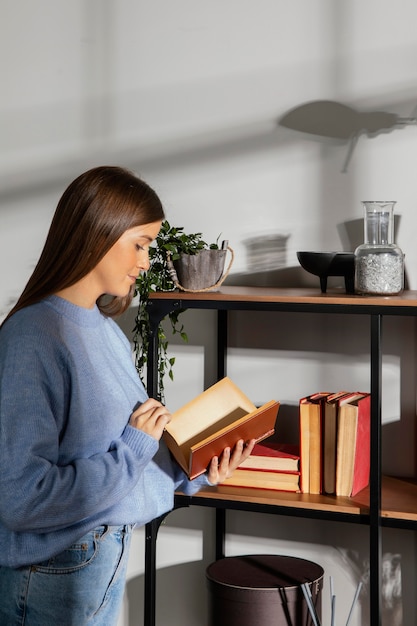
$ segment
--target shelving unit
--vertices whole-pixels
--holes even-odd
[[[390,527],[417,530],[417,485],[411,481],[381,476],[381,414],[382,334],[383,318],[387,316],[417,316],[417,291],[407,291],[398,296],[384,297],[371,297],[329,293],[323,294],[314,289],[287,289],[223,286],[219,291],[196,294],[181,292],[159,292],[152,294],[148,303],[150,318],[150,345],[148,357],[148,395],[157,395],[157,381],[156,368],[158,348],[156,330],[161,320],[172,310],[195,309],[210,309],[218,311],[218,379],[226,374],[228,317],[228,311],[261,311],[365,315],[369,317],[370,356],[371,426],[371,470],[369,487],[352,499],[333,496],[262,491],[219,486],[205,489],[193,496],[175,495],[175,508],[192,505],[216,508],[216,559],[224,555],[226,511],[230,509],[273,513],[279,515],[333,520],[367,525],[369,529],[370,581],[370,606],[371,626],[381,626],[381,527]],[[155,626],[155,563],[157,534],[162,518],[149,523],[146,528],[145,581],[145,626]]]

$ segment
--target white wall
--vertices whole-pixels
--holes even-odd
[[[312,100],[334,100],[362,111],[383,111],[409,117],[417,104],[417,38],[415,34],[416,6],[412,0],[404,0],[397,7],[387,0],[312,0],[294,3],[287,0],[219,0],[209,3],[189,0],[140,2],[131,0],[45,0],[16,2],[0,0],[0,23],[2,94],[0,101],[0,313],[2,317],[22,288],[37,257],[59,195],[70,180],[89,166],[105,163],[123,164],[138,171],[161,193],[170,222],[203,232],[207,240],[227,237],[237,254],[233,274],[251,280],[244,239],[273,232],[288,235],[286,266],[300,280],[309,280],[298,271],[296,250],[350,249],[354,244],[345,236],[342,223],[362,217],[362,199],[394,199],[401,218],[396,240],[405,252],[409,287],[417,289],[417,249],[414,243],[417,198],[414,165],[417,155],[417,126],[359,139],[346,172],[341,172],[348,152],[348,142],[323,140],[278,126],[277,120],[290,109]],[[368,385],[365,351],[358,340],[340,368],[339,341],[347,333],[331,323],[309,322],[333,347],[305,349],[306,333],[298,345],[287,342],[284,350],[276,321],[237,315],[230,353],[230,374],[252,394],[260,393],[258,372],[263,372],[262,394],[294,403],[300,394],[353,381]],[[366,530],[316,522],[232,513],[228,551],[280,551],[325,561],[327,575],[333,574],[348,603],[364,567],[349,557],[359,541],[357,561],[366,556]],[[210,542],[201,543],[201,528],[211,525],[210,511],[176,511],[161,532],[159,548],[161,598],[169,595],[173,578],[191,582],[175,588],[179,604],[167,619],[160,604],[158,625],[197,624],[196,606],[205,602],[204,568],[211,558]],[[385,416],[385,439],[396,444],[387,467],[400,473],[412,473],[415,432],[414,361],[407,362],[406,348],[414,339],[414,326],[407,323],[396,346],[397,329],[390,330],[387,342],[388,353],[384,374],[389,397],[394,399]],[[212,361],[213,316],[206,315],[203,323],[189,314],[191,348],[175,347],[178,365],[174,386],[168,388],[167,399],[173,408],[201,389],[213,373],[204,366],[204,353]],[[403,624],[415,624],[416,606],[408,581],[416,577],[411,556],[415,554],[414,533],[385,532],[384,551],[402,553],[407,602]],[[132,569],[127,596],[130,606],[138,604],[139,615],[124,619],[125,624],[141,623],[140,600],[142,545],[140,530],[132,555]],[[363,330],[349,327],[349,337],[363,337]],[[296,322],[289,336],[294,340],[301,334]],[[354,623],[366,624],[366,613]],[[387,615],[384,623],[393,625],[393,618]],[[131,319],[123,325],[129,334]],[[262,328],[251,339],[253,328]],[[270,280],[281,279],[278,271]]]

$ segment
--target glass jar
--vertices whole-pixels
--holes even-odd
[[[404,255],[400,248],[394,244],[394,220],[393,213],[396,202],[392,201],[364,201],[364,243],[355,250],[355,292],[359,294],[392,295],[400,293],[404,286]]]

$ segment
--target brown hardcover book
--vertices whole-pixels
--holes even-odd
[[[221,484],[225,486],[241,487],[281,491],[300,492],[299,480],[300,476],[299,472],[282,472],[247,469],[242,469],[239,467],[230,478],[227,479]]]
[[[301,490],[305,493],[320,494],[322,489],[322,418],[324,401],[330,392],[319,392],[301,399],[299,403],[300,423],[300,449],[301,471]]]
[[[348,401],[343,401],[339,409],[336,472],[336,496],[353,496],[368,485],[370,468],[370,393],[357,394],[352,394]]]
[[[240,465],[238,469],[249,469],[271,471],[299,471],[299,446],[297,445],[272,442],[265,442],[256,444],[250,456]]]
[[[167,426],[163,436],[168,447],[174,457],[191,479],[206,471],[213,456],[220,455],[225,447],[232,447],[241,439],[247,441],[254,439],[258,442],[274,434],[276,420],[279,408],[279,402],[272,400],[257,408],[249,399],[229,378],[225,377],[172,414],[172,420]]]
[[[326,399],[324,404],[323,421],[323,492],[329,494],[335,494],[336,488],[336,460],[337,438],[338,409],[344,397],[352,395],[346,391],[341,391],[330,395]]]

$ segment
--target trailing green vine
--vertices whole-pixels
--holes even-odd
[[[133,340],[135,352],[135,367],[144,383],[144,373],[148,358],[149,338],[149,317],[147,306],[149,294],[158,291],[172,291],[175,287],[167,266],[167,251],[170,254],[172,261],[179,260],[181,253],[196,254],[201,250],[209,248],[214,249],[219,248],[217,243],[209,245],[202,239],[202,233],[184,234],[184,227],[172,227],[165,219],[154,244],[149,250],[150,265],[149,270],[140,274],[136,282],[136,293],[140,296],[133,334]],[[175,357],[169,356],[168,349],[169,341],[161,321],[157,330],[159,348],[157,364],[159,399],[164,402],[165,396],[164,378],[166,374],[173,380],[173,368],[175,361]],[[174,310],[167,315],[173,335],[178,334],[184,342],[188,342],[188,337],[179,318],[183,310]]]

